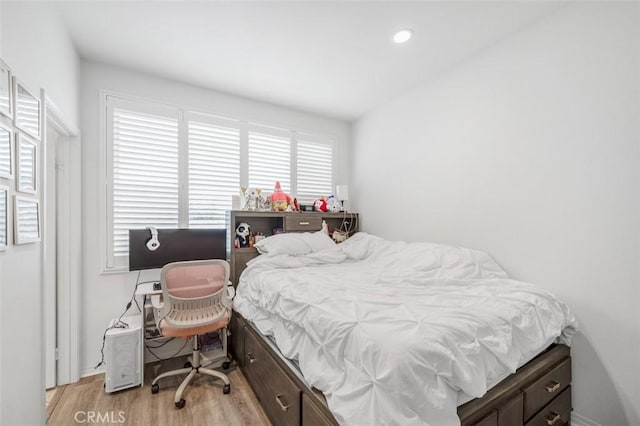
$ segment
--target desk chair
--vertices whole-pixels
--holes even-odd
[[[189,373],[176,391],[175,400],[176,408],[183,408],[185,404],[182,394],[196,374],[201,373],[220,379],[224,382],[223,393],[227,395],[230,391],[230,382],[225,374],[202,366],[198,341],[198,335],[221,330],[224,356],[228,363],[226,337],[226,327],[231,317],[233,288],[229,286],[229,264],[223,260],[204,260],[171,263],[164,266],[161,271],[162,301],[159,295],[154,296],[152,300],[157,326],[163,336],[188,338],[193,337],[193,352],[189,363],[183,368],[163,373],[156,377],[152,383],[152,394],[158,393],[159,389],[158,381],[162,378]]]

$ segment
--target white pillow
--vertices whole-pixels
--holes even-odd
[[[287,233],[279,234],[265,238],[256,243],[254,246],[261,254],[270,256],[283,254],[294,255],[302,255],[320,251],[335,246],[334,241],[322,231],[312,233]]]

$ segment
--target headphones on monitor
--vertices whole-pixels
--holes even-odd
[[[155,226],[148,226],[145,228],[149,230],[151,234],[151,238],[147,241],[146,245],[147,247],[150,251],[154,251],[158,249],[160,245],[160,243],[158,237],[158,232]]]

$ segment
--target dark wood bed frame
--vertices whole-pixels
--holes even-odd
[[[482,397],[458,407],[458,415],[463,426],[554,426],[570,424],[571,405],[571,360],[569,348],[563,345],[552,345],[516,372],[495,386]],[[246,377],[271,422],[275,425],[325,426],[338,424],[328,407],[322,393],[308,385],[293,363],[284,357],[273,343],[240,315],[234,312],[230,325],[230,334],[231,353]]]

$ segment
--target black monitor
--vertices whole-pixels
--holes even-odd
[[[150,230],[146,229],[139,230],[129,230],[129,271],[160,268],[169,263],[180,261],[215,259],[226,259],[226,229],[158,229],[158,239],[161,245],[154,251],[147,249],[147,243],[151,238]]]

